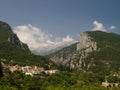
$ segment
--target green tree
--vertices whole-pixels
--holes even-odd
[[[0,63],[0,77],[3,77],[2,67],[1,60]]]
[[[111,83],[115,83],[119,82],[119,78],[116,76],[108,76],[107,79],[107,81]]]

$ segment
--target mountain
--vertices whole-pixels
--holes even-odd
[[[57,52],[50,55],[49,56],[51,59],[53,61],[58,64],[58,63],[63,65],[69,67],[70,70],[75,70],[73,69],[79,70],[83,72],[89,72],[110,74],[111,72],[112,74],[115,73],[120,74],[119,69],[120,71],[120,35],[112,33],[110,33],[99,31],[88,31],[83,33],[82,33],[78,42],[78,43],[72,45],[68,47],[64,48]],[[73,48],[74,46],[74,50]]]
[[[14,34],[11,28],[7,23],[0,21],[0,60],[6,64],[13,65],[19,64],[20,65],[36,65],[40,66],[47,67],[45,64],[53,63],[51,61],[43,56],[36,55],[32,54],[27,45],[27,44],[22,43],[19,39],[15,33]]]
[[[50,59],[56,63],[63,64],[63,65],[68,61],[68,57],[71,57],[76,51],[76,47],[77,43],[70,45],[61,49],[62,50],[58,50],[58,51],[48,55],[49,58],[52,58]]]
[[[29,48],[28,48],[27,44],[22,43],[19,39],[15,33],[14,34],[11,28],[7,23],[0,21],[0,43],[5,42],[11,42],[11,43],[16,45],[16,46],[20,47],[26,51],[30,52]]]

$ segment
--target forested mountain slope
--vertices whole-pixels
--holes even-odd
[[[14,34],[11,28],[7,23],[0,21],[0,59],[2,59],[4,63],[12,65],[14,64],[15,66],[16,64],[23,65],[36,65],[46,67],[45,63],[46,64],[48,63],[52,63],[52,62],[43,56],[40,56],[32,54],[27,45],[27,44],[22,43],[19,39],[15,33]]]
[[[120,75],[119,69],[120,71],[120,35],[114,33],[110,33],[98,31],[89,31],[82,33],[80,36],[79,42],[77,44],[73,44],[74,49],[72,52],[71,46],[65,48],[68,48],[66,49],[62,49],[59,51],[51,55],[50,56],[52,61],[59,63],[65,66],[69,67],[70,70],[75,69],[79,70],[83,72],[91,72],[91,71],[95,73],[106,73],[104,74],[111,73],[119,73]]]

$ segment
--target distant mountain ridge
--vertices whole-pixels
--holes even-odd
[[[71,46],[65,48],[68,48],[66,49],[62,49],[59,51],[50,55],[52,61],[57,62],[55,63],[63,64],[65,66],[69,67],[70,70],[75,69],[79,70],[83,72],[91,72],[89,71],[96,73],[116,73],[120,74],[119,69],[120,71],[120,35],[112,33],[103,32],[99,31],[88,31],[83,33],[82,33],[80,37],[79,42],[77,44],[73,44],[73,48],[74,47],[77,49],[72,51],[71,50]],[[68,54],[65,54],[66,53]]]

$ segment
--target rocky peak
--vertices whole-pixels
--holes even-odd
[[[79,43],[77,45],[77,51],[79,51],[83,49],[87,52],[92,52],[93,50],[96,51],[97,49],[97,43],[94,41],[92,41],[92,37],[90,37],[88,33],[84,32],[84,33],[80,35]]]
[[[97,51],[97,43],[94,41],[93,40],[91,36],[90,37],[89,33],[85,32],[81,34],[80,37],[79,42],[77,44],[77,49],[75,53],[71,56],[71,60],[69,61],[70,65],[70,67],[71,69],[76,68],[77,68],[82,71],[84,72],[88,71],[88,70],[91,65],[92,61],[88,61],[87,57],[89,57],[89,54],[94,51]]]
[[[73,53],[72,49],[70,52],[71,47],[67,47],[68,49],[63,51],[63,50],[60,51],[64,53],[56,52],[58,54],[54,54],[51,58],[53,59],[53,61],[61,61],[59,62],[65,66],[68,66],[70,70],[77,69],[75,70],[79,70],[83,72],[87,72],[102,73],[106,74],[115,72],[119,74],[120,66],[120,35],[115,34],[113,33],[109,33],[98,31],[89,31],[85,32],[80,35],[79,42],[78,41],[77,45],[74,45],[76,50]],[[69,53],[65,55],[66,52],[68,52]],[[63,61],[64,63],[64,64],[62,63]],[[54,62],[56,63],[58,62]],[[56,58],[53,58],[54,57]]]

